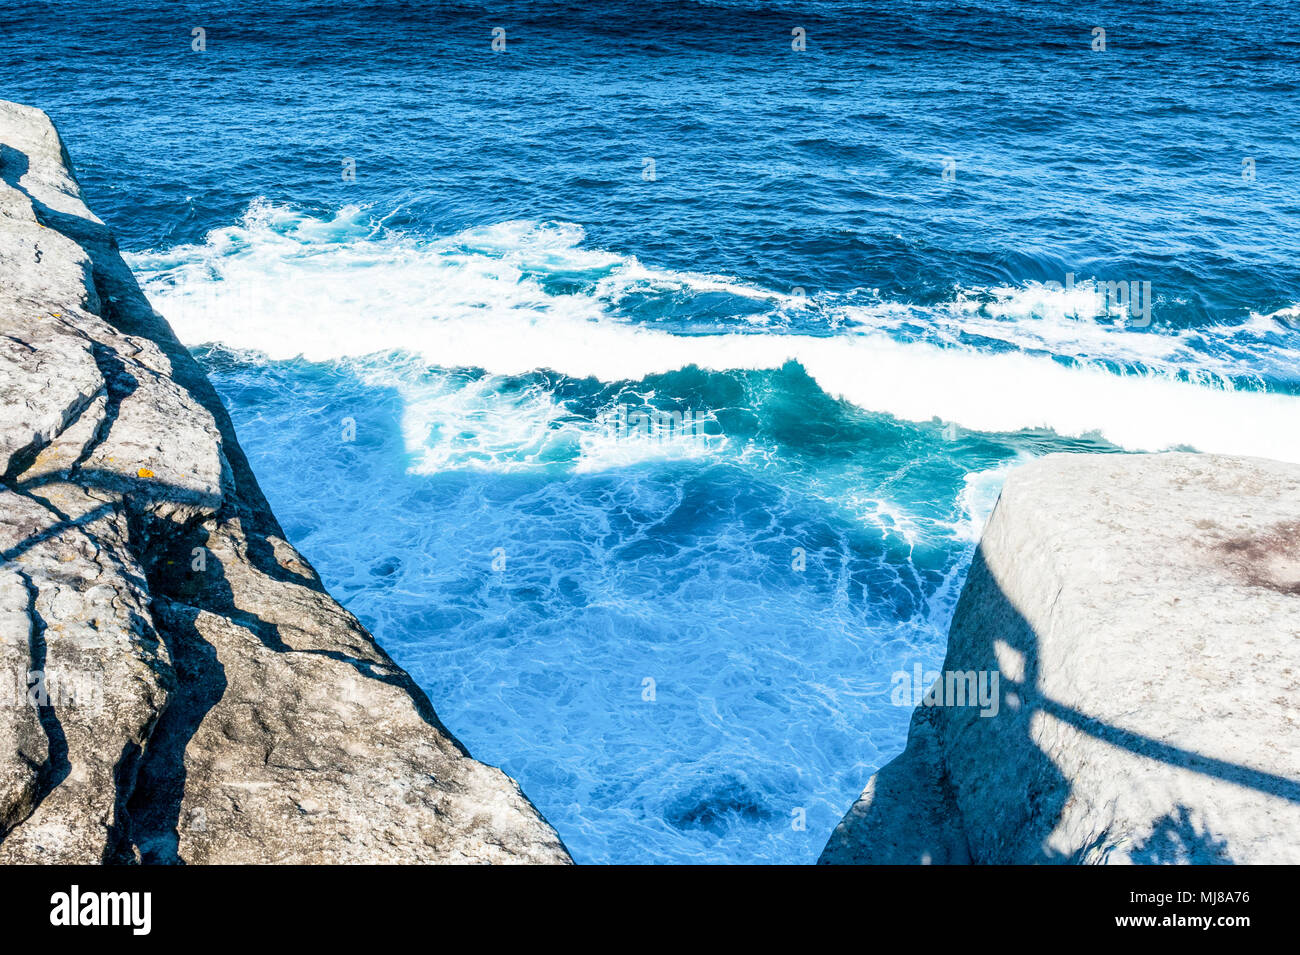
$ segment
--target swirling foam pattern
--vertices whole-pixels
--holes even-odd
[[[891,702],[893,673],[935,667],[970,555],[1008,467],[1044,451],[1207,450],[1300,460],[1300,161],[1300,13],[1284,1],[1235,4],[915,3],[874,10],[832,3],[427,4],[385,0],[95,4],[55,0],[6,12],[0,57],[6,96],[48,107],[73,147],[89,202],[120,234],[150,297],[209,368],[277,515],[332,588],[419,682],[473,753],[516,776],[582,862],[810,862],[869,775],[902,748],[911,708]],[[1107,294],[1112,282],[1151,284],[1141,303]],[[792,28],[807,30],[807,51],[790,50]],[[506,29],[507,52],[490,50],[495,26]],[[1091,50],[1095,26],[1107,29],[1107,51]],[[192,28],[206,28],[206,51],[191,49]]]

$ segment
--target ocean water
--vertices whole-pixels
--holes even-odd
[[[476,755],[516,777],[581,862],[811,862],[870,774],[903,748],[911,706],[893,705],[894,674],[935,668],[972,549],[1008,469],[1043,452],[1186,449],[1300,459],[1300,10],[1288,2],[936,3],[448,3],[76,3],[56,0],[0,10],[0,96],[44,107],[61,126],[91,206],[115,229],[148,294],[211,373],[276,514],[331,588],[428,692],[444,721]]]

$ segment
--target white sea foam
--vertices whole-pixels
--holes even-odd
[[[258,202],[238,225],[212,232],[206,242],[132,257],[149,296],[188,344],[216,342],[278,358],[326,360],[400,350],[443,368],[477,368],[501,376],[547,368],[572,377],[632,381],[694,365],[707,370],[762,370],[797,361],[826,392],[864,408],[915,421],[941,419],[976,431],[1003,432],[1043,428],[1064,436],[1096,435],[1130,450],[1184,448],[1300,461],[1300,398],[1237,389],[1212,370],[1201,384],[1178,380],[1173,368],[1121,375],[1089,362],[1068,366],[1046,355],[901,341],[861,312],[834,337],[764,332],[686,335],[626,320],[617,305],[623,295],[647,288],[718,292],[788,307],[795,299],[719,276],[651,270],[630,256],[584,248],[582,228],[566,223],[508,222],[433,241],[373,230],[362,210],[351,207],[324,221]],[[1081,353],[1112,357],[1106,349],[1144,360],[1187,355],[1178,338],[1110,327],[1075,317],[1095,288],[995,290],[977,306],[962,302],[927,313],[934,323],[959,321],[1017,345],[1076,346]],[[562,411],[538,395],[522,399],[518,428]],[[418,432],[427,413],[416,404],[407,426]]]
[[[957,536],[973,547],[980,540],[986,523],[993,510],[1005,481],[1012,471],[1026,462],[1028,455],[1022,455],[1010,462],[987,470],[968,473],[964,477],[964,486],[958,498],[961,518],[954,526]]]
[[[560,466],[575,473],[591,473],[652,461],[700,459],[717,452],[728,441],[706,417],[685,419],[686,427],[656,427],[643,430],[618,421],[616,407],[595,420],[571,413],[541,382],[504,390],[495,376],[470,377],[434,374],[410,361],[361,363],[354,367],[365,386],[394,390],[403,395],[401,429],[412,473],[434,474],[452,470],[520,471],[541,466]]]
[[[1094,355],[1120,360],[1148,362],[1176,359],[1185,353],[1186,342],[1180,334],[1153,334],[1141,326],[1126,305],[1110,301],[1100,282],[1087,277],[1066,288],[1031,280],[1017,287],[1003,286],[960,293],[952,309],[944,311],[947,325],[1023,347],[1038,348],[1057,354]]]
[[[1241,328],[1257,336],[1287,336],[1300,330],[1300,304],[1296,304],[1268,313],[1251,312],[1249,319]]]

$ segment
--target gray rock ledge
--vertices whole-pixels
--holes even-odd
[[[1264,460],[1172,453],[1155,455],[1050,455],[1012,474],[985,529],[954,616],[943,673],[999,673],[996,716],[947,696],[946,705],[917,706],[905,752],[878,772],[831,836],[820,863],[1300,863],[1300,467]]]
[[[231,423],[202,371],[139,290],[108,229],[83,205],[66,150],[49,118],[38,109],[0,102],[0,626],[0,862],[315,863],[327,862],[568,863],[570,858],[557,835],[507,775],[474,760],[439,721],[425,695],[326,591],[315,572],[284,538],[235,439]]]

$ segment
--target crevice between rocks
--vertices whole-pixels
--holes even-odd
[[[0,844],[13,831],[32,815],[54,788],[68,776],[71,770],[66,738],[53,703],[35,704],[37,720],[46,737],[47,753],[45,761],[36,768],[35,782],[30,795],[13,814],[0,836]],[[29,574],[19,568],[14,571],[24,585],[28,596],[27,614],[29,619],[29,664],[27,680],[36,673],[44,686],[47,651],[45,640],[46,624],[37,607],[39,590]]]

